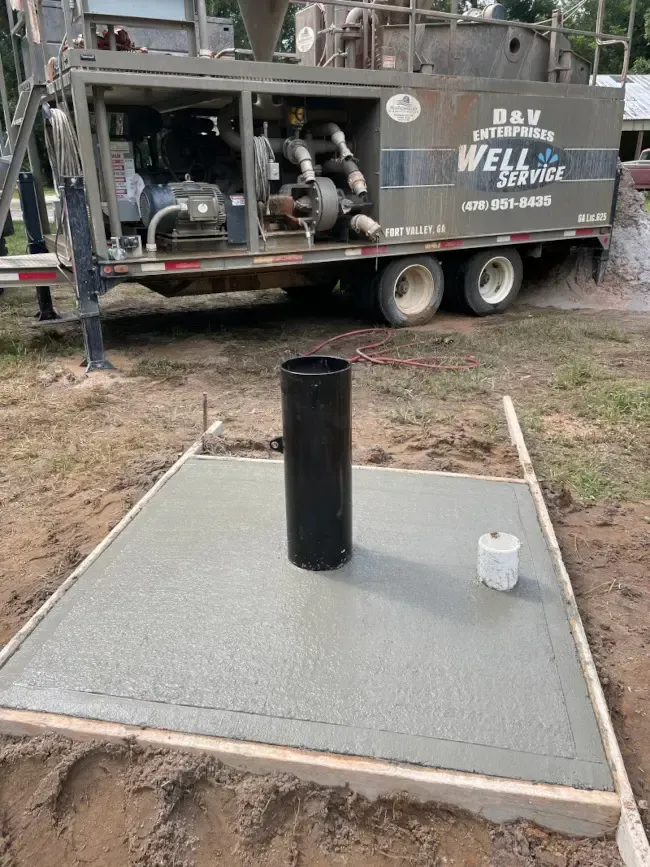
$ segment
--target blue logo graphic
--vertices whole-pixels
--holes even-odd
[[[553,152],[552,148],[547,148],[545,152],[538,154],[538,167],[547,167],[559,162],[559,158],[557,154]]]

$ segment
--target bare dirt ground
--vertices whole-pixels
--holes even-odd
[[[431,326],[396,336],[396,344],[414,342],[406,354],[435,353],[451,361],[473,354],[480,362],[476,370],[462,373],[356,365],[354,380],[354,459],[360,463],[516,476],[520,467],[508,442],[500,396],[512,394],[549,502],[635,790],[647,823],[650,792],[650,633],[648,624],[650,540],[650,314],[533,311],[522,308],[498,319],[474,320],[441,314]],[[79,366],[81,343],[75,328],[57,334],[27,328],[33,299],[11,292],[0,299],[0,644],[4,644],[200,431],[202,394],[208,393],[211,418],[223,418],[226,432],[219,448],[227,453],[265,455],[267,441],[280,430],[277,364],[335,334],[364,326],[338,301],[316,315],[287,301],[280,292],[167,303],[137,287],[122,287],[107,299],[106,341],[116,372],[85,376]],[[394,801],[369,804],[346,793],[317,790],[288,779],[246,778],[200,759],[101,745],[81,746],[52,738],[2,742],[0,761],[0,867],[31,865],[245,865],[341,865],[446,864],[503,867],[607,867],[620,864],[612,842],[563,841],[529,826],[500,828],[442,810]]]

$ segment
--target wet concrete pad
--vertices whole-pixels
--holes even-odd
[[[195,457],[182,467],[76,583],[0,671],[0,705],[203,734],[611,791],[612,782],[552,564],[528,487],[520,483],[371,468],[354,470],[355,550],[351,563],[334,573],[306,573],[287,563],[284,527],[283,467],[280,462]],[[521,540],[521,579],[515,591],[501,594],[478,584],[475,573],[478,536],[493,529],[516,534]]]

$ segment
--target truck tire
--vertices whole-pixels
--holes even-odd
[[[473,253],[462,264],[457,274],[456,295],[466,309],[475,315],[482,316],[503,312],[514,302],[521,288],[523,273],[522,258],[515,248],[493,249]]]
[[[376,301],[383,319],[392,327],[404,327],[425,324],[431,320],[440,306],[444,291],[444,278],[442,268],[435,258],[428,256],[409,256],[391,262],[379,273],[374,284]]]

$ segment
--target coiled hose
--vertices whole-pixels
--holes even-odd
[[[49,122],[45,124],[45,135],[46,147],[56,187],[60,187],[63,177],[78,177],[82,175],[82,168],[77,138],[67,115],[62,109],[53,108],[49,109]]]
[[[275,161],[275,155],[272,147],[267,137],[263,136],[255,136],[253,140],[254,144],[255,164],[255,180],[256,200],[265,204],[268,202],[270,195],[270,173],[269,164]]]

